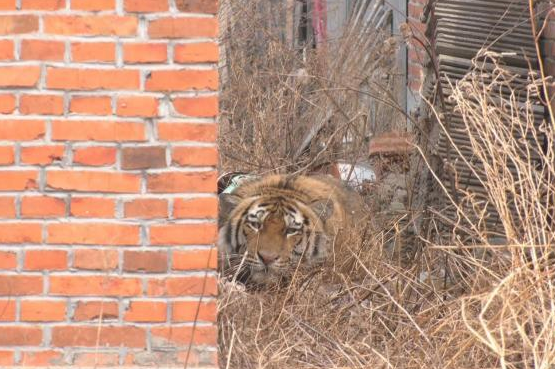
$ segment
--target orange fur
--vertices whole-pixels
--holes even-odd
[[[241,185],[234,193],[235,207],[230,213],[221,228],[219,246],[221,258],[231,265],[236,264],[240,256],[250,271],[251,277],[255,282],[264,283],[274,280],[281,275],[285,275],[296,266],[320,264],[340,245],[343,231],[355,223],[356,216],[360,215],[360,199],[357,194],[344,188],[341,183],[330,177],[318,177],[273,175]]]

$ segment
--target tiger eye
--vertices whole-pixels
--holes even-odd
[[[260,230],[261,226],[261,223],[257,222],[250,222],[250,220],[247,224],[253,229],[257,231]]]
[[[289,235],[293,235],[299,233],[300,229],[291,228],[287,228],[289,229],[286,229],[286,234]]]

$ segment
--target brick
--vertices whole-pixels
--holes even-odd
[[[80,249],[74,251],[74,256],[73,267],[77,269],[90,270],[112,270],[117,269],[119,262],[118,252],[116,250],[92,249]]]
[[[158,146],[154,147],[127,147],[122,149],[121,167],[125,170],[147,169],[167,167],[166,160],[166,148],[162,146]]]
[[[167,305],[165,302],[143,301],[132,301],[129,306],[129,308],[125,314],[124,320],[128,322],[165,322],[167,319]]]
[[[83,352],[81,353],[75,353],[73,356],[73,365],[76,367],[88,367],[92,368],[97,367],[119,367],[119,353],[93,352]]]
[[[0,40],[0,60],[13,60],[14,58],[14,44],[12,40]]]
[[[0,217],[3,218],[11,218],[15,217],[16,213],[15,204],[16,198],[14,197],[0,197]]]
[[[104,198],[90,198],[86,197],[82,198],[77,197],[72,197],[70,207],[70,215],[75,217],[86,218],[112,218],[115,214],[115,200]]]
[[[111,100],[110,96],[74,96],[71,100],[69,109],[70,113],[84,114],[97,115],[109,115],[112,113]]]
[[[408,16],[408,18],[410,26],[412,32],[418,36],[423,36],[425,33],[426,29],[426,25],[420,22],[420,15],[412,14]],[[417,45],[417,47],[422,47],[420,43],[418,43],[414,40],[410,40],[409,42],[413,44]],[[416,1],[423,4],[427,4],[426,0],[422,0],[420,1]]]
[[[111,10],[115,10],[115,0],[93,0],[95,1],[87,0],[71,0],[71,9],[75,10],[94,11]]]
[[[0,191],[20,191],[37,188],[38,171],[34,170],[22,171],[18,171],[0,170],[0,178],[2,178],[2,181],[0,181]]]
[[[52,122],[52,139],[58,141],[95,141],[110,142],[133,141],[144,141],[146,138],[146,129],[144,123],[109,121],[92,121],[58,120]]]
[[[187,97],[177,98],[173,99],[173,104],[175,111],[179,114],[187,116],[198,117],[215,117],[218,113],[218,98],[215,96],[211,96],[209,97]]]
[[[0,165],[10,165],[14,164],[15,158],[15,148],[12,146],[0,146]]]
[[[21,45],[21,59],[24,60],[58,61],[63,61],[65,52],[65,43],[60,41],[32,40],[22,40]]]
[[[157,126],[158,130],[159,139],[165,141],[183,141],[206,142],[215,142],[217,135],[217,125],[213,124],[178,123],[174,122],[159,122]]]
[[[22,300],[21,303],[21,321],[36,322],[52,322],[65,320],[66,312],[66,301],[33,300],[35,301]]]
[[[63,114],[64,110],[64,101],[63,96],[55,95],[21,95],[20,100],[19,109],[22,114],[31,114],[54,115],[59,115]]]
[[[38,223],[18,223],[12,224],[2,223],[0,226],[0,244],[11,244],[32,243],[36,244],[41,243],[42,237],[42,225]]]
[[[422,85],[419,80],[409,80],[409,89],[415,93],[418,94],[422,86]]]
[[[47,172],[46,182],[48,187],[58,190],[65,190],[89,192],[126,193],[136,193],[140,191],[140,184],[141,180],[140,176],[132,174],[95,171],[60,170]]]
[[[167,61],[168,54],[167,49],[167,44],[163,43],[128,43],[123,45],[124,62],[128,64],[143,63],[163,63]]]
[[[14,364],[15,357],[15,353],[14,351],[10,351],[0,350],[0,365],[11,366]]]
[[[24,270],[66,270],[68,267],[68,256],[67,251],[61,250],[26,250],[25,255]]]
[[[198,13],[216,14],[218,10],[218,0],[176,0],[176,5],[179,11],[183,12]]]
[[[213,296],[217,295],[217,279],[213,276],[200,277],[194,276],[189,276],[185,277],[173,277],[161,279],[152,279],[147,281],[147,296],[166,297],[172,297],[198,295],[209,296]]]
[[[78,148],[74,149],[73,156],[73,163],[76,164],[91,166],[105,166],[114,165],[116,161],[117,147],[95,146],[90,147],[86,147]]]
[[[173,215],[175,218],[198,219],[213,219],[217,218],[218,210],[218,200],[215,198],[195,198],[193,199],[175,199],[174,202]]]
[[[65,68],[49,67],[47,69],[46,84],[48,89],[77,90],[116,90],[123,89],[138,90],[140,86],[140,75],[138,70],[120,69],[87,69]],[[0,68],[0,77],[2,74],[2,68]]]
[[[164,340],[157,340],[152,343],[152,351],[141,351],[129,352],[124,358],[125,365],[135,365],[138,367],[158,367],[160,363],[164,363],[165,367],[177,367],[198,368],[217,368],[217,365],[207,365],[209,360],[213,358],[215,351],[208,350],[203,347],[192,347],[187,358],[187,348],[175,349],[166,347]],[[214,360],[212,363],[216,363]]]
[[[207,302],[185,301],[176,301],[172,303],[172,322],[193,322],[198,321],[211,322],[215,322],[217,312],[216,303],[213,301]]]
[[[43,283],[42,276],[34,276],[12,275],[0,275],[0,296],[6,296],[11,297],[16,296],[35,295],[43,293]]]
[[[9,94],[1,94],[0,97],[0,114],[8,114],[12,113],[15,109],[16,105],[16,99],[15,95]]]
[[[38,327],[7,326],[0,326],[0,332],[3,332],[0,336],[0,346],[37,346],[41,343],[42,339],[42,329]]]
[[[0,10],[16,10],[17,4],[16,5],[16,0],[0,0]]]
[[[116,55],[116,48],[115,43],[105,42],[85,42],[81,43],[72,43],[71,48],[72,61],[77,62],[114,62]]]
[[[419,48],[417,49],[413,48],[409,48],[408,53],[408,57],[412,64],[413,63],[421,65],[424,64],[425,56],[426,58],[426,53],[423,49]]]
[[[216,18],[194,18],[189,17],[185,18],[162,18],[151,21],[148,28],[149,36],[155,39],[165,38],[172,39],[195,38],[217,37],[218,33],[218,24]]]
[[[39,24],[38,17],[33,15],[0,15],[0,35],[6,35],[23,34],[37,32],[39,29]]]
[[[141,271],[151,273],[158,273],[167,272],[168,268],[168,258],[166,252],[154,252],[132,251],[124,251],[124,259],[123,270],[129,272],[137,272]]]
[[[215,242],[217,230],[215,224],[208,223],[202,224],[180,224],[152,225],[150,228],[150,239],[151,245],[180,245],[203,244],[211,244]]]
[[[177,361],[182,362],[188,361],[188,363],[192,368],[197,367],[218,367],[218,351],[208,351],[201,348],[193,348],[190,350],[177,352]]]
[[[421,16],[423,12],[424,5],[423,4],[415,3],[408,3],[408,11],[411,16],[417,19],[419,19]]]
[[[183,192],[212,193],[216,191],[216,172],[212,171],[210,172],[187,172],[181,173],[177,172],[173,172],[157,174],[152,174],[147,177],[147,191],[153,193],[181,193]]]
[[[0,120],[0,140],[19,141],[33,140],[41,138],[45,135],[46,126],[44,121],[40,120]]]
[[[218,62],[219,56],[218,45],[214,42],[203,42],[201,43],[189,43],[176,45],[174,51],[174,61],[178,63],[213,63]]]
[[[168,341],[168,344],[172,344],[176,346],[186,347],[189,345],[210,345],[214,346],[217,345],[217,329],[213,326],[197,326],[193,332],[193,327],[189,326],[182,326],[180,327],[173,326],[169,327],[152,327],[151,332],[153,339],[162,339]]]
[[[73,321],[90,321],[99,319],[106,320],[110,320],[117,319],[119,315],[118,303],[114,301],[79,301],[76,306],[74,312]]]
[[[214,91],[218,89],[218,72],[215,70],[156,70],[151,72],[146,81],[145,88],[148,91],[173,91],[196,90],[210,90]]]
[[[21,147],[21,152],[20,152],[22,164],[37,165],[47,165],[51,164],[56,161],[62,161],[64,156],[65,148],[63,145],[48,145],[44,146],[31,146]]]
[[[413,64],[409,63],[408,70],[408,75],[416,79],[420,79],[423,70],[422,66],[421,66],[417,64]]]
[[[21,216],[25,218],[37,218],[60,217],[65,216],[65,202],[63,198],[40,196],[27,196],[22,198],[21,203]]]
[[[123,224],[93,223],[62,223],[60,224],[49,224],[47,227],[47,243],[52,244],[70,244],[93,245],[138,245],[140,241],[139,230],[139,226]]]
[[[218,152],[216,147],[174,147],[172,154],[172,164],[180,166],[184,166],[188,167],[193,166],[216,166],[218,163]]]
[[[369,145],[369,154],[372,155],[397,154],[405,155],[415,149],[411,142],[413,141],[412,137],[405,132],[393,131],[383,133],[372,138]]]
[[[63,352],[59,351],[51,350],[44,351],[25,351],[21,353],[21,365],[25,367],[29,367],[33,366],[37,367],[41,367],[60,366],[64,364]]]
[[[217,268],[217,251],[213,249],[200,249],[198,250],[178,251],[174,251],[172,257],[172,270],[190,270],[213,269]]]
[[[0,270],[11,270],[16,268],[17,266],[17,254],[13,252],[4,251],[0,251]]]
[[[168,204],[167,200],[159,199],[135,199],[124,204],[124,216],[127,218],[140,218],[144,219],[161,218],[168,218]]]
[[[104,15],[81,16],[65,15],[53,15],[44,17],[44,33],[51,34],[78,36],[133,36],[137,34],[138,20],[136,17],[126,16]]]
[[[16,319],[16,305],[15,300],[11,299],[1,299],[0,302],[0,322],[14,322]]]
[[[57,10],[65,8],[65,0],[22,0],[21,7],[24,10]]]
[[[70,276],[66,275],[62,276],[50,275],[50,294],[64,296],[92,296],[115,297],[136,296],[140,294],[142,290],[141,280],[137,278],[124,278],[101,276],[78,276],[80,275]]]
[[[124,5],[124,10],[127,12],[144,12],[148,13],[153,12],[161,12],[168,11],[169,7],[168,0],[125,0]]]
[[[117,115],[127,117],[154,117],[158,115],[158,99],[153,97],[143,96],[122,96],[118,98],[117,105]]]
[[[6,66],[4,67],[0,67],[0,87],[22,88],[29,87],[36,87],[37,84],[40,78],[41,71],[39,66]],[[1,16],[0,18],[0,25],[1,23]]]
[[[100,329],[95,325],[90,326],[58,326],[52,327],[52,345],[55,347],[69,347],[73,346],[94,347],[102,346],[115,347],[121,346],[125,347],[144,348],[146,345],[146,333],[144,329],[130,326],[104,326]]]

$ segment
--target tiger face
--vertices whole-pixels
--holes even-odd
[[[297,268],[301,266],[318,264],[324,260],[328,252],[328,236],[326,235],[324,222],[333,208],[330,202],[319,202],[306,204],[301,201],[281,196],[256,196],[240,200],[236,199],[235,209],[231,211],[229,219],[220,231],[219,249],[223,254],[224,262],[229,265],[231,273],[236,273],[241,279],[260,284],[265,284],[276,282],[289,275]]]

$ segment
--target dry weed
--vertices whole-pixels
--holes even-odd
[[[287,4],[296,2],[253,0],[222,1],[222,51],[223,57],[220,132],[221,167],[227,170],[246,170],[258,173],[277,172],[286,173],[312,171],[338,159],[347,159],[354,163],[366,156],[369,137],[377,131],[387,129],[389,125],[404,127],[406,121],[395,95],[400,86],[395,71],[395,56],[398,40],[387,33],[373,27],[380,20],[354,19],[344,33],[343,37],[317,49],[311,47],[313,41],[308,38],[304,44],[299,44],[284,31],[285,17],[292,12]]]
[[[553,369],[555,364],[555,305],[553,248],[554,234],[553,214],[555,166],[555,123],[550,117],[539,126],[532,120],[535,102],[543,81],[530,74],[527,86],[514,86],[514,74],[502,67],[494,56],[486,53],[477,59],[474,70],[453,87],[451,101],[464,119],[465,129],[480,166],[460,160],[462,165],[470,166],[487,191],[487,199],[478,198],[469,190],[461,201],[452,201],[458,216],[447,233],[434,232],[435,222],[431,222],[431,232],[418,238],[408,236],[406,219],[376,218],[363,234],[348,245],[349,256],[356,261],[354,273],[331,268],[297,273],[289,287],[275,290],[251,291],[237,284],[222,280],[219,300],[220,360],[222,368],[438,368],[532,368]],[[340,140],[349,136],[343,128],[358,129],[353,147],[362,147],[374,121],[360,112],[369,107],[347,93],[349,84],[362,70],[357,69],[345,80],[335,78],[341,69],[320,55],[305,55],[304,60],[282,41],[266,34],[268,42],[263,50],[266,59],[258,60],[250,53],[228,55],[230,88],[224,94],[222,158],[224,169],[290,172],[313,169],[322,163],[346,154]],[[328,124],[319,134],[319,142],[331,142],[295,159],[294,154],[306,132],[323,117]],[[373,94],[372,104],[380,101],[384,122],[395,122],[394,98]],[[502,228],[495,230],[499,241],[493,242],[487,222],[482,221],[493,208],[500,216]],[[268,31],[254,26],[260,22],[254,7],[243,8],[254,33]],[[397,250],[419,245],[409,261],[398,257]],[[328,119],[330,101],[334,100],[342,102]],[[493,72],[482,69],[484,58],[495,66]],[[243,70],[244,65],[251,65],[254,70]],[[342,92],[337,94],[337,86],[343,86]],[[373,91],[383,91],[384,85]]]

